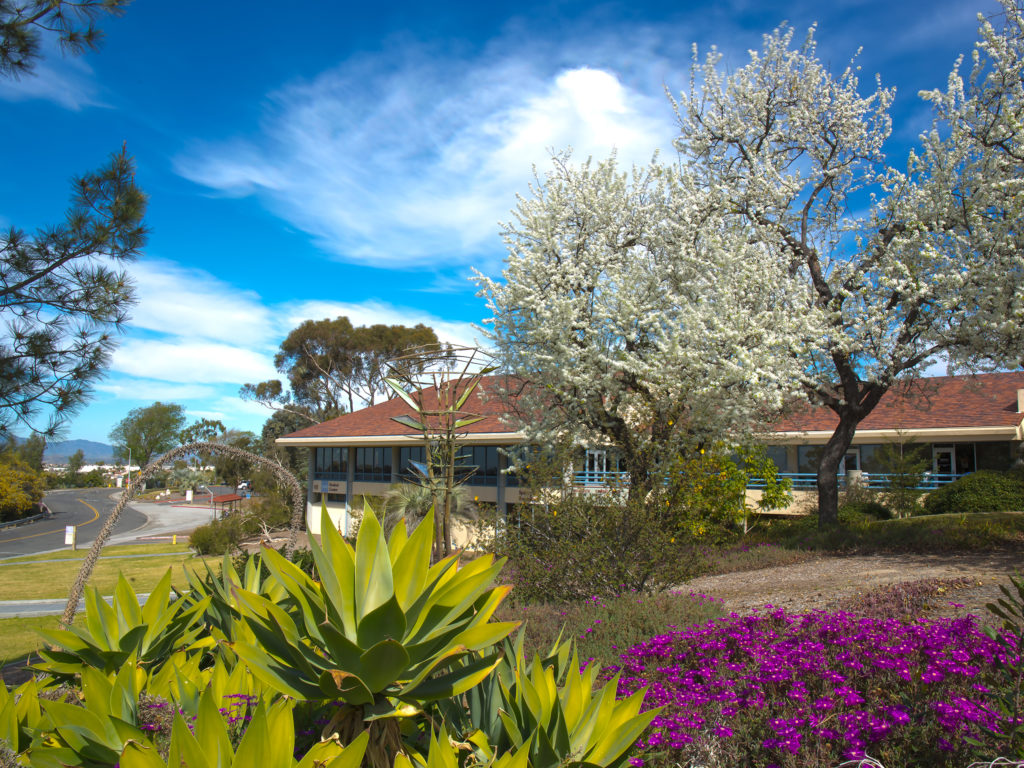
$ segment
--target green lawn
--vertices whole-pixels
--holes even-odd
[[[186,545],[142,545],[112,546],[105,549],[88,583],[96,587],[105,595],[112,595],[120,571],[138,592],[147,594],[169,568],[173,570],[172,583],[182,588],[186,585],[183,569],[187,568],[204,572],[203,561],[207,562],[216,570],[221,558],[201,558],[193,556]],[[67,597],[86,555],[86,551],[70,552],[71,551],[0,561],[0,600],[39,599],[59,599]],[[175,553],[181,556],[146,557],[163,553]],[[136,555],[131,558],[114,558],[110,555]],[[63,562],[36,562],[58,559]],[[6,646],[0,641],[0,647],[6,650]]]
[[[41,636],[37,633],[37,629],[54,630],[58,628],[59,616],[48,616],[44,617],[18,618],[0,620],[0,666],[23,659],[28,655],[36,651],[44,642]]]

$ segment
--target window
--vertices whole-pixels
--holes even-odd
[[[356,457],[354,477],[355,481],[370,482],[392,482],[392,447],[381,447],[365,448],[361,447],[356,449]]]
[[[787,450],[786,446],[776,445],[766,446],[764,450],[766,455],[775,465],[779,472],[789,472],[788,467]]]
[[[817,472],[818,463],[824,446],[798,446],[798,472],[803,473],[813,473]]]
[[[475,470],[468,480],[466,484],[477,486],[497,486],[499,461],[498,448],[494,446],[467,446],[462,448],[460,452],[464,457],[460,463]]]
[[[991,470],[1004,471],[1010,469],[1013,463],[1013,443],[1006,441],[980,442],[975,444],[975,454],[978,470]]]
[[[347,473],[348,448],[340,447],[331,448],[315,448],[314,479],[345,480]]]
[[[407,481],[414,479],[420,475],[413,468],[410,462],[416,462],[421,465],[426,462],[424,446],[407,446],[399,448],[399,471],[400,479]]]

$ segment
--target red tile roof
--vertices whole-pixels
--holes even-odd
[[[874,409],[858,426],[858,430],[928,429],[1015,426],[1020,425],[1024,417],[1018,410],[1018,390],[1024,389],[1024,371],[963,376],[932,377],[913,380],[889,390]],[[777,432],[816,431],[833,431],[838,424],[838,417],[829,408],[806,405],[776,424],[772,428]]]
[[[415,416],[415,412],[399,396],[391,400],[314,425],[284,436],[287,440],[293,439],[339,437],[369,437],[387,435],[416,435],[418,431],[394,421],[393,417],[405,415]],[[501,388],[515,386],[515,381],[505,376],[485,377],[470,396],[462,411],[468,413],[484,416],[482,420],[459,430],[463,434],[514,433],[514,429],[500,421],[500,416],[507,412],[499,395]],[[437,408],[437,391],[426,390],[424,403],[429,407]]]
[[[960,428],[1021,425],[1024,415],[1018,412],[1017,390],[1024,389],[1024,371],[964,376],[923,378],[902,384],[886,393],[871,414],[859,425],[858,430]],[[286,435],[284,439],[367,437],[418,434],[415,430],[391,420],[393,416],[414,415],[412,409],[399,397]],[[482,420],[460,431],[470,434],[514,433],[514,429],[499,419],[507,410],[498,394],[502,387],[516,386],[515,380],[504,376],[486,377],[476,392],[472,394],[463,410],[484,416]],[[836,415],[827,408],[806,405],[772,426],[775,432],[833,431],[838,423]],[[427,400],[436,405],[436,395]]]

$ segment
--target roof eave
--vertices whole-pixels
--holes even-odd
[[[396,434],[394,435],[294,437],[284,437],[276,439],[274,443],[287,447],[329,447],[392,446],[399,444],[424,445],[425,441],[421,434]],[[464,433],[457,436],[460,441],[468,444],[501,445],[512,443],[521,443],[525,441],[525,435],[520,432],[491,432],[489,433]]]
[[[946,440],[961,440],[973,438],[983,440],[1024,440],[1024,423],[1016,425],[977,427],[889,429],[858,429],[853,440],[854,444],[911,439],[932,442]],[[826,442],[833,434],[833,430],[809,430],[805,431],[794,431],[774,432],[764,436],[765,440],[772,443],[811,442]]]

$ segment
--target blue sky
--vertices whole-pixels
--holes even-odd
[[[691,45],[718,46],[731,66],[741,66],[766,32],[786,20],[801,32],[818,22],[819,56],[839,72],[861,47],[862,86],[869,91],[877,74],[897,90],[890,157],[898,166],[931,118],[917,91],[942,86],[958,53],[968,54],[976,38],[976,14],[997,12],[995,0],[839,0],[829,3],[802,2],[466,3],[287,3],[137,0],[122,18],[102,20],[107,40],[101,51],[70,59],[51,49],[33,77],[0,83],[4,178],[0,186],[0,226],[30,230],[58,220],[67,204],[71,176],[93,170],[125,141],[138,166],[137,181],[150,197],[147,255],[131,268],[140,299],[107,377],[97,385],[94,399],[66,428],[66,437],[103,441],[128,410],[160,400],[184,404],[190,419],[218,418],[230,427],[258,431],[270,412],[238,398],[240,384],[275,377],[272,359],[279,342],[301,320],[348,315],[354,324],[427,322],[446,340],[472,344],[487,310],[468,278],[473,267],[492,276],[500,271],[504,254],[497,222],[508,219],[517,194],[527,194],[534,164],[543,172],[552,152],[572,147],[577,158],[605,158],[614,147],[624,162],[646,162],[655,150],[669,151],[675,122],[664,89],[678,93],[687,86]]]

